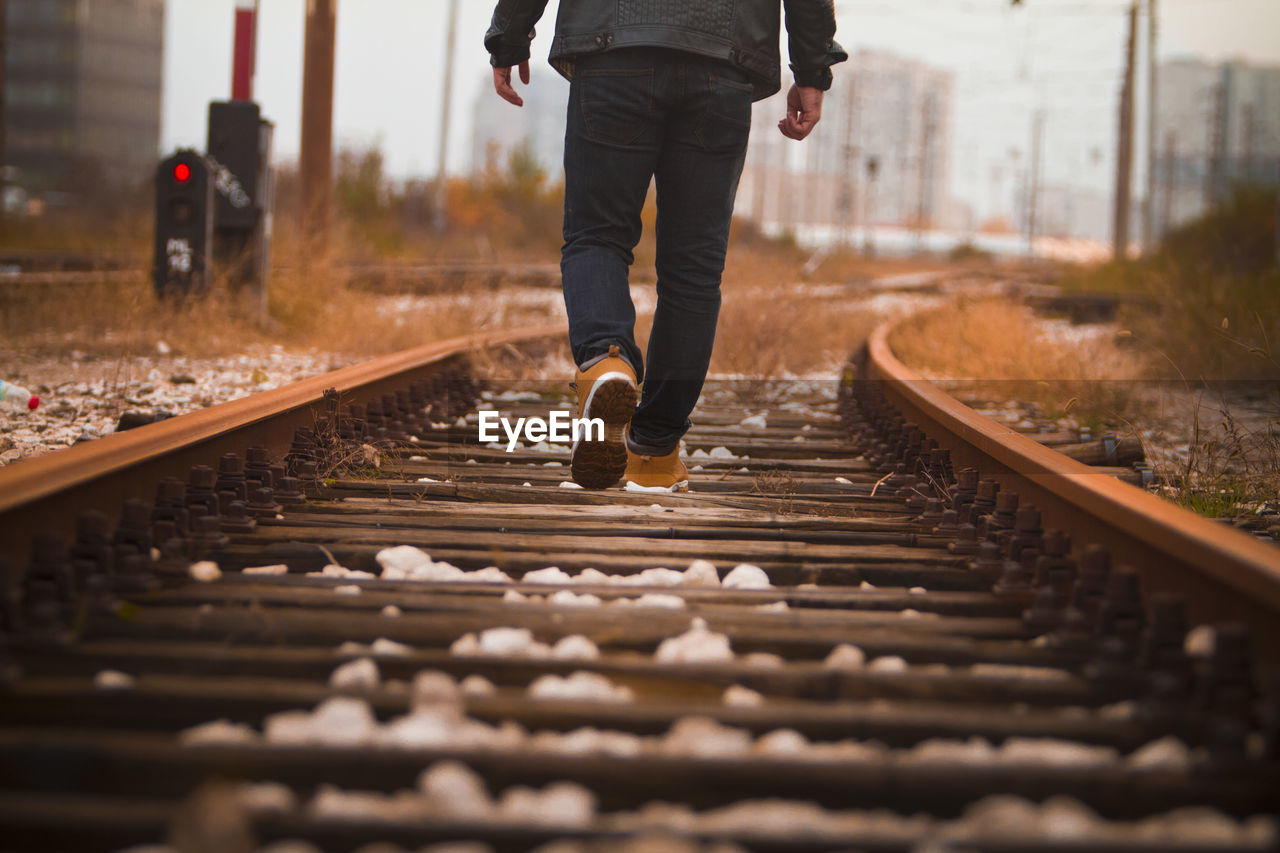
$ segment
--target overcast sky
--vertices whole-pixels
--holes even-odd
[[[991,169],[1008,160],[1015,147],[1025,159],[1033,110],[1047,111],[1046,182],[1107,187],[1128,0],[1027,0],[1012,10],[1007,0],[837,0],[838,40],[851,51],[861,48],[886,49],[957,71],[952,192],[982,208],[989,193]],[[447,0],[339,0],[334,136],[338,145],[381,146],[393,177],[420,177],[434,174],[438,151]],[[234,0],[167,0],[162,148],[204,147],[207,103],[229,97]],[[1280,66],[1280,0],[1160,0],[1160,58],[1191,55],[1212,59],[1236,58]],[[256,95],[267,117],[276,123],[276,160],[296,160],[299,143],[304,0],[261,0]],[[468,167],[471,103],[490,73],[481,40],[493,7],[491,0],[460,0],[458,58],[449,142],[449,170],[458,171]],[[534,80],[556,73],[545,65],[557,0],[551,0],[534,45]]]

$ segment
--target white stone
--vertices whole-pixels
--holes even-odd
[[[481,654],[478,638],[475,633],[468,632],[453,642],[450,647],[450,654],[458,656],[475,656]]]
[[[95,688],[106,690],[125,690],[134,688],[136,684],[136,678],[129,674],[109,669],[98,672],[94,679]]]
[[[460,692],[465,696],[479,697],[496,695],[497,690],[495,685],[486,678],[477,674],[470,674],[459,683]]]
[[[764,570],[752,564],[744,563],[738,565],[727,574],[721,583],[725,588],[740,589],[769,589],[773,586]]]
[[[741,661],[744,665],[765,668],[780,668],[785,666],[785,660],[779,655],[773,653],[763,652],[753,652],[742,656]]]
[[[190,565],[188,572],[190,577],[198,582],[207,583],[218,580],[222,576],[222,572],[216,563],[207,560],[197,562]]]
[[[808,741],[802,734],[792,729],[785,728],[773,730],[757,740],[754,749],[759,754],[775,756],[799,756],[804,754],[810,745]]]
[[[289,567],[282,564],[271,566],[252,566],[247,569],[242,570],[241,574],[252,575],[285,575],[289,574]]]
[[[293,791],[286,785],[275,782],[244,783],[237,789],[237,798],[242,806],[255,814],[289,814],[297,809],[297,799]]]
[[[683,572],[676,571],[665,567],[655,567],[646,569],[635,575],[617,577],[614,582],[625,586],[645,586],[672,587],[681,585],[684,581],[685,576]]]
[[[752,740],[748,730],[724,726],[709,717],[689,716],[678,719],[662,740],[660,750],[663,754],[698,757],[732,757],[745,755],[751,751]]]
[[[521,579],[524,582],[529,583],[555,585],[569,584],[573,581],[568,574],[558,567],[552,566],[526,573]]]
[[[655,657],[659,662],[676,663],[692,663],[726,661],[732,661],[734,657],[728,636],[709,630],[706,620],[695,616],[688,631],[680,635],[663,640],[655,652]]]
[[[716,567],[713,562],[703,559],[696,559],[684,570],[683,585],[699,587],[719,587],[721,583]]]
[[[380,673],[376,663],[371,658],[361,657],[343,664],[336,668],[331,674],[329,680],[330,687],[340,690],[373,690],[378,688],[381,683]]]
[[[725,689],[722,695],[723,704],[735,707],[757,707],[763,705],[765,696],[754,690],[735,684]]]
[[[418,789],[427,799],[430,808],[444,816],[457,819],[485,819],[494,807],[482,778],[467,766],[457,761],[440,761],[430,765],[418,778]]]
[[[1163,738],[1150,742],[1132,753],[1125,760],[1125,766],[1131,770],[1151,771],[1184,772],[1191,767],[1191,751],[1181,740],[1174,736],[1170,735]]]
[[[370,646],[370,652],[375,655],[386,656],[406,656],[412,653],[413,649],[409,646],[389,639],[379,637]]]
[[[483,583],[506,584],[512,583],[512,578],[505,572],[495,566],[488,566],[477,570],[466,572],[460,580],[470,583]]]
[[[582,671],[577,671],[566,677],[550,674],[543,675],[530,684],[527,691],[531,698],[542,700],[556,700],[589,701],[611,703],[629,703],[635,701],[634,690],[624,685],[616,685],[608,678],[597,673]]]
[[[443,703],[457,703],[460,696],[460,691],[452,676],[447,673],[436,670],[422,670],[415,674],[412,684],[412,702],[414,707],[433,705]]]
[[[257,732],[246,723],[233,723],[225,719],[219,719],[189,728],[179,733],[178,737],[180,745],[192,747],[207,746],[239,745],[252,744],[258,741]]]
[[[385,579],[405,579],[418,567],[431,563],[430,555],[415,547],[406,545],[380,549],[375,558],[382,570],[381,576]]]
[[[868,668],[872,672],[891,673],[901,673],[907,671],[907,662],[901,656],[883,656],[876,658],[869,663]]]
[[[645,593],[635,599],[622,598],[615,601],[615,605],[658,608],[663,609],[684,609],[687,605],[685,600],[677,595],[661,593]]]
[[[864,667],[866,658],[863,650],[856,646],[849,644],[844,643],[836,645],[823,661],[824,668],[842,670],[859,670]]]
[[[551,594],[547,599],[547,603],[553,606],[576,607],[600,607],[603,603],[599,597],[589,593],[577,594],[570,590],[560,590]]]
[[[1041,767],[1092,766],[1111,764],[1118,760],[1118,752],[1112,748],[1050,738],[1009,737],[997,751],[1001,763]]]
[[[1208,658],[1213,654],[1216,642],[1216,633],[1214,627],[1208,624],[1195,626],[1187,632],[1184,641],[1184,651],[1189,657],[1198,658]]]
[[[569,782],[557,782],[549,785],[540,792],[524,786],[516,786],[505,791],[498,805],[498,811],[505,820],[564,827],[588,828],[595,819],[596,800],[594,794],[581,785]]]
[[[504,627],[495,627],[483,631],[479,636],[479,652],[484,655],[499,656],[518,656],[524,654],[535,642],[531,631],[526,628]]]
[[[614,576],[608,575],[592,567],[588,567],[581,571],[571,579],[571,583],[578,584],[605,585],[611,584],[614,580]]]
[[[562,638],[552,647],[550,653],[552,658],[564,660],[597,660],[600,656],[599,649],[593,641],[582,635],[570,635]]]

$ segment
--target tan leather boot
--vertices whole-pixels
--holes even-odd
[[[604,422],[604,435],[602,440],[588,430],[576,437],[573,446],[571,469],[572,479],[584,488],[601,489],[616,485],[627,467],[627,454],[625,446],[625,432],[636,407],[638,395],[635,373],[630,364],[619,356],[619,346],[613,345],[606,356],[593,364],[586,370],[577,370],[574,386],[578,393],[578,418],[598,418]]]
[[[656,456],[640,454],[627,449],[627,461],[625,473],[627,491],[658,491],[671,492],[686,491],[689,487],[689,477],[687,468],[680,458],[680,447],[663,456]]]

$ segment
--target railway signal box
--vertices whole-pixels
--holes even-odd
[[[227,102],[212,102],[209,107],[207,150],[215,193],[213,248],[215,262],[234,290],[247,290],[261,301],[261,308],[265,310],[266,287],[272,215],[273,181],[269,164],[272,144],[273,125],[261,117],[259,105],[250,101],[234,100]]]
[[[155,241],[153,261],[153,274],[156,291],[161,297],[186,295],[206,291],[211,279],[211,255],[214,223],[213,184],[207,162],[201,153],[184,148],[160,163],[156,175]]]

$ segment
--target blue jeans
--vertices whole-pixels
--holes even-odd
[[[751,119],[752,85],[746,74],[728,63],[668,49],[631,48],[578,58],[569,98],[565,151],[566,190],[561,269],[572,353],[580,366],[617,344],[643,381],[640,404],[632,421],[630,439],[635,449],[658,454],[670,453],[690,426],[688,417],[699,397],[712,352],[720,303],[720,289],[733,205],[745,155]],[[634,339],[635,310],[629,292],[628,274],[642,229],[641,214],[651,178],[655,180],[657,208],[656,239],[657,304],[645,362]]]

